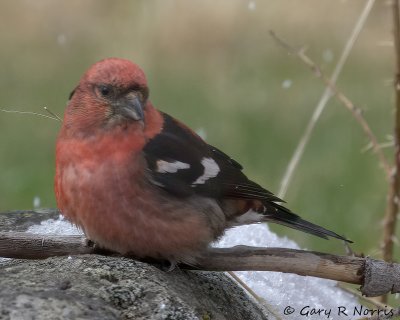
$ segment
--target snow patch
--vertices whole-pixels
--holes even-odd
[[[292,83],[292,80],[288,79],[285,79],[282,83],[282,88],[285,89],[289,89],[292,85],[293,81]]]
[[[256,5],[255,1],[249,1],[248,5],[248,9],[251,11],[254,11],[256,9]]]
[[[40,225],[34,225],[28,228],[26,232],[36,234],[45,234],[68,235],[83,235],[83,232],[64,218],[61,214],[57,220],[51,219],[42,221]]]
[[[360,308],[360,304],[354,296],[347,292],[337,287],[336,281],[276,272],[264,272],[242,271],[234,273],[244,282],[258,295],[266,300],[269,307],[273,309],[273,312],[281,317],[281,319],[345,319],[356,319],[360,317],[353,316],[353,311],[355,307]],[[293,241],[285,237],[282,238],[271,232],[266,224],[259,224],[255,225],[248,225],[236,227],[227,231],[224,236],[215,246],[220,247],[230,247],[238,245],[243,245],[265,247],[280,247],[285,248],[300,249],[300,247]],[[325,315],[323,311],[320,315],[312,315],[311,310],[332,310],[329,315]],[[338,315],[339,310],[346,310],[347,316],[343,314]],[[310,310],[308,316],[299,312],[305,313]],[[346,309],[339,309],[341,307]]]
[[[35,196],[33,199],[33,207],[36,209],[40,208],[41,204],[41,200],[39,196]]]

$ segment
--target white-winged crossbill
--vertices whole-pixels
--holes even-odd
[[[67,107],[56,147],[56,161],[55,192],[59,208],[67,218],[82,229],[88,238],[100,246],[120,253],[179,262],[193,263],[195,258],[230,227],[261,222],[274,222],[325,238],[329,236],[344,240],[342,236],[304,220],[278,203],[283,201],[256,183],[248,179],[242,171],[242,166],[219,149],[208,144],[189,128],[172,117],[154,108],[149,99],[149,91],[144,73],[137,65],[125,59],[109,58],[95,64],[85,73],[72,93]]]

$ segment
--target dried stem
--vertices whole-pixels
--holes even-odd
[[[369,296],[375,296],[390,292],[395,293],[400,292],[400,264],[390,263],[366,258],[332,255],[323,253],[283,248],[264,248],[241,246],[230,248],[211,248],[195,261],[196,267],[189,265],[180,265],[181,268],[190,269],[216,271],[275,271],[329,279],[362,285],[361,289],[363,294]],[[0,257],[27,259],[42,259],[55,256],[98,253],[111,255],[116,253],[102,251],[94,246],[82,236],[72,236],[40,235],[16,232],[1,232],[0,237]]]
[[[338,288],[351,294],[356,297],[362,302],[362,301],[366,303],[366,305],[371,305],[375,307],[373,308],[379,309],[383,309],[387,308],[390,309],[394,309],[393,307],[387,304],[381,302],[377,300],[377,298],[363,296],[360,292],[359,290],[356,290],[348,287],[345,283],[339,282],[337,285]]]
[[[4,109],[0,109],[0,112],[11,113],[24,114],[33,115],[41,117],[50,119],[60,121],[54,116],[50,116],[39,113],[27,111],[10,110]]]
[[[270,35],[275,39],[278,44],[297,57],[312,70],[316,77],[321,79],[334,96],[349,110],[358,123],[359,123],[370,142],[372,146],[373,151],[376,153],[388,179],[390,178],[390,174],[391,170],[390,166],[380,146],[376,137],[372,131],[362,113],[362,111],[359,107],[355,106],[349,98],[347,98],[323,72],[321,68],[312,60],[306,55],[303,48],[299,50],[291,46],[281,39],[277,37],[275,33],[271,30]]]
[[[386,261],[393,261],[393,246],[394,242],[393,240],[396,228],[397,215],[399,211],[400,187],[400,29],[399,6],[399,0],[393,0],[392,5],[394,32],[394,37],[396,66],[394,86],[396,95],[395,127],[394,132],[395,154],[395,160],[394,158],[395,167],[391,176],[389,190],[387,200],[387,207],[385,216],[383,222],[382,258]]]
[[[44,107],[42,108],[52,116],[58,120],[60,122],[62,122],[62,119],[56,114],[46,107]]]
[[[394,86],[395,90],[395,117],[394,140],[395,155],[394,164],[394,168],[392,172],[387,200],[387,205],[386,212],[383,223],[382,256],[385,261],[393,261],[394,242],[395,236],[397,217],[399,210],[400,188],[400,28],[399,5],[399,0],[392,0],[393,25],[395,56],[395,60],[396,66]],[[386,301],[387,297],[383,297],[381,301]]]
[[[300,139],[291,159],[287,167],[281,182],[281,186],[277,196],[284,199],[292,177],[304,152],[305,148],[308,143],[312,133],[327,103],[332,96],[331,90],[327,87],[326,87],[311,117],[303,134]],[[369,0],[364,7],[357,21],[338,61],[332,74],[330,79],[333,84],[335,84],[340,73],[364,25],[375,2],[375,0]]]
[[[277,320],[282,320],[282,319],[275,309],[263,298],[256,294],[254,290],[251,288],[243,281],[233,271],[228,271],[227,273],[232,277],[234,281],[235,281],[249,294],[259,303],[266,308],[269,312],[273,314],[276,319]]]

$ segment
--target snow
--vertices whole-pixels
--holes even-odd
[[[235,274],[251,288],[258,295],[266,300],[268,304],[268,309],[281,318],[286,319],[297,319],[301,318],[314,319],[356,319],[361,317],[357,315],[353,317],[354,307],[360,308],[360,304],[354,296],[347,292],[337,287],[336,281],[276,272],[249,272],[236,272]],[[219,247],[229,247],[237,245],[243,245],[265,247],[276,247],[301,249],[296,243],[286,237],[282,238],[271,232],[266,224],[257,224],[238,227],[227,231],[225,236],[215,245]],[[348,315],[342,314],[338,315],[339,311],[344,311]],[[319,310],[321,314],[313,314],[318,312]]]
[[[66,44],[67,40],[66,35],[64,34],[59,34],[56,39],[59,46],[64,46]]]
[[[275,272],[236,272],[236,275],[261,297],[266,300],[268,309],[277,315],[277,319],[297,319],[301,318],[312,319],[356,319],[360,316],[353,317],[354,307],[361,308],[360,304],[355,297],[339,288],[335,281]],[[215,246],[222,247],[228,247],[239,245],[292,248],[299,249],[298,245],[293,241],[285,237],[280,237],[270,231],[266,224],[257,224],[246,226],[237,227],[227,231],[225,235]],[[26,232],[41,234],[81,235],[82,231],[77,228],[60,216],[57,220],[47,220],[38,225],[31,226]],[[346,310],[347,315],[337,316],[339,310]],[[291,315],[286,315],[291,312]]]
[[[36,234],[46,234],[69,235],[83,235],[83,232],[79,229],[66,220],[60,215],[57,220],[51,219],[42,221],[40,225],[34,225],[28,228],[26,232]]]
[[[249,1],[248,5],[248,9],[251,11],[254,11],[256,9],[256,5],[255,1]]]
[[[292,80],[288,79],[287,79],[283,81],[282,84],[282,88],[285,89],[289,89],[292,85]]]
[[[36,209],[40,208],[41,204],[41,200],[39,196],[35,196],[33,199],[33,208]]]
[[[26,232],[36,234],[46,234],[69,235],[83,235],[82,231],[80,230],[64,219],[64,217],[60,215],[57,220],[51,219],[42,221],[40,225],[34,225],[28,228]],[[11,259],[5,258],[0,258],[0,267],[2,263]]]

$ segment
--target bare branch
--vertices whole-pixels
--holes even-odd
[[[387,198],[387,204],[385,216],[383,222],[383,237],[381,245],[383,259],[386,261],[393,261],[393,251],[397,220],[397,216],[399,212],[400,186],[400,27],[399,4],[399,0],[392,0],[393,27],[395,55],[395,79],[394,84],[396,100],[395,101],[395,110],[394,146],[395,152],[394,167],[390,180],[390,185]],[[386,301],[387,297],[383,297],[381,301]]]
[[[96,253],[96,248],[82,236],[70,236],[48,235],[39,235],[21,232],[0,232],[0,257],[8,258],[27,259],[43,259],[54,256],[58,256],[84,254],[91,254]]]
[[[272,31],[270,31],[271,36],[273,37],[278,44],[297,57],[312,70],[315,76],[323,81],[327,88],[329,88],[331,92],[351,113],[356,120],[361,126],[363,130],[370,142],[373,150],[377,155],[382,166],[386,174],[388,180],[390,177],[391,168],[380,146],[376,137],[369,126],[362,113],[362,110],[353,104],[351,100],[341,92],[331,80],[326,76],[318,65],[306,55],[304,50],[302,47],[300,50],[293,47],[281,39]]]
[[[196,267],[182,264],[180,268],[215,271],[273,271],[298,274],[304,276],[312,276],[362,285],[361,291],[364,295],[375,296],[390,292],[395,293],[400,292],[400,265],[367,258],[334,255],[316,252],[279,248],[264,248],[241,246],[230,248],[211,248],[200,258],[196,259]],[[42,259],[55,256],[98,253],[99,254],[114,254],[99,249],[94,246],[82,236],[39,235],[16,232],[1,232],[0,237],[0,257],[27,259]]]
[[[395,166],[390,181],[390,186],[387,199],[387,208],[383,223],[382,257],[386,261],[393,261],[393,240],[396,228],[397,215],[399,211],[400,187],[400,29],[399,6],[399,0],[393,0],[392,6],[394,33],[394,38],[396,61],[396,66],[394,86],[396,95],[396,107],[394,136],[395,152]]]
[[[308,123],[304,132],[299,141],[282,178],[280,189],[278,195],[280,198],[284,198],[290,183],[290,181],[297,166],[302,156],[317,122],[331,97],[332,97],[332,93],[330,89],[326,87]],[[344,65],[357,39],[363,28],[375,2],[375,0],[368,0],[366,3],[356,22],[350,35],[346,42],[345,46],[335,67],[330,79],[333,84],[335,84]]]

